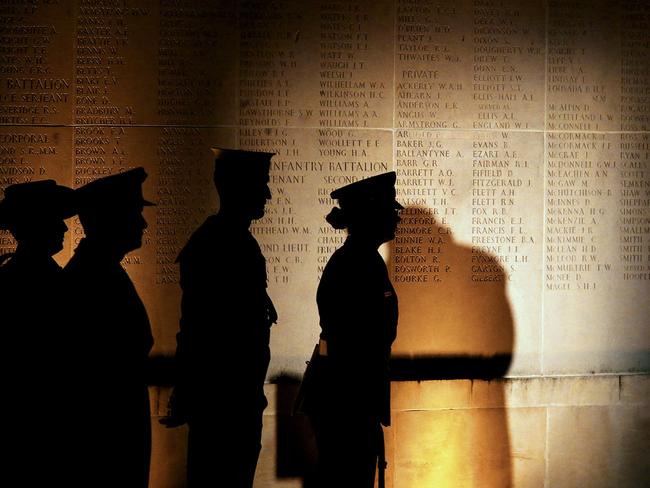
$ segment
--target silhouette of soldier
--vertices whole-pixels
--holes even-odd
[[[79,345],[74,357],[78,362],[77,399],[79,418],[73,430],[80,447],[76,464],[79,485],[98,487],[144,487],[148,485],[151,442],[150,407],[145,371],[148,354],[154,343],[147,312],[129,276],[120,263],[127,253],[141,247],[143,232],[147,225],[142,213],[144,206],[153,205],[142,197],[142,185],[147,176],[143,168],[135,169],[98,179],[76,190],[79,206],[79,218],[85,233],[64,271],[71,290],[73,331]]]
[[[0,229],[9,230],[17,241],[16,252],[0,257],[0,298],[4,347],[2,355],[4,384],[2,403],[2,414],[5,421],[4,434],[6,486],[44,486],[65,481],[64,458],[61,454],[60,438],[65,424],[57,389],[62,376],[62,349],[65,345],[60,334],[60,324],[64,322],[62,304],[65,298],[61,292],[62,270],[52,257],[63,249],[63,240],[67,227],[63,221],[76,213],[73,190],[56,184],[52,179],[8,186],[0,206]]]
[[[395,199],[396,173],[389,172],[359,181],[335,190],[331,195],[339,203],[326,218],[335,229],[347,228],[348,236],[344,244],[332,255],[323,272],[317,294],[321,331],[311,382],[306,387],[303,409],[309,416],[314,430],[318,452],[318,478],[321,487],[373,488],[377,464],[380,459],[380,487],[383,480],[383,434],[381,425],[390,425],[390,384],[388,372],[391,345],[396,336],[398,312],[397,298],[389,278],[386,266],[378,251],[380,245],[393,239],[399,218],[398,211],[403,208]]]
[[[269,342],[271,325],[277,321],[277,315],[266,290],[267,282],[265,259],[257,242],[249,230],[252,221],[263,217],[266,201],[272,197],[268,185],[271,153],[226,149],[213,149],[215,156],[214,182],[219,195],[220,207],[217,215],[210,216],[194,233],[178,258],[182,291],[180,331],[177,336],[177,363],[180,375],[170,401],[170,417],[162,422],[171,427],[187,422],[189,427],[187,468],[189,487],[220,486],[232,488],[252,487],[258,458],[261,447],[262,413],[267,404],[263,388],[270,358]]]

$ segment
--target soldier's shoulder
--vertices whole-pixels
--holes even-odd
[[[351,287],[365,286],[369,282],[377,280],[385,271],[385,264],[377,256],[370,252],[359,252],[359,250],[345,246],[342,246],[332,255],[323,272],[323,276],[340,284]]]
[[[203,223],[193,232],[188,242],[199,242],[208,241],[214,239],[218,236],[221,231],[222,225],[219,218],[215,215],[211,215],[205,219]]]
[[[221,235],[219,222],[216,216],[210,216],[194,231],[181,251],[178,256],[176,262],[182,262],[190,260],[194,257],[201,255],[207,252],[212,253],[219,244]]]
[[[372,253],[361,250],[353,246],[349,246],[343,245],[334,252],[330,259],[336,266],[348,267],[354,269],[367,266],[373,262],[374,257]]]

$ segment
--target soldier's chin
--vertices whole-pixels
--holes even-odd
[[[133,238],[133,239],[129,241],[124,243],[126,252],[128,252],[133,251],[142,247],[142,237],[138,237],[140,238]]]
[[[63,250],[64,246],[63,244],[64,242],[62,238],[60,241],[56,241],[52,242],[50,246],[48,251],[50,256],[52,256],[58,253]]]
[[[392,232],[386,232],[382,238],[382,243],[385,243],[394,240],[396,234],[394,229]]]
[[[251,215],[251,216],[253,220],[257,220],[265,216],[265,207],[260,208],[262,209],[256,209],[252,210]]]

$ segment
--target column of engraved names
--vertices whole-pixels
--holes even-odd
[[[536,178],[535,160],[529,161],[530,148],[535,146],[535,135],[511,133],[485,133],[475,133],[472,143],[471,178],[472,206],[471,231],[472,253],[472,280],[478,282],[500,281],[527,266],[536,265],[529,259],[540,242],[535,235],[535,220],[530,218],[531,211],[537,207],[535,200],[539,194],[535,189],[540,186]]]
[[[212,165],[208,162],[210,155],[208,149],[211,137],[205,135],[205,129],[186,127],[164,127],[156,131],[158,136],[157,153],[157,166],[153,175],[156,190],[155,255],[155,284],[159,285],[179,283],[179,270],[175,262],[179,253],[193,231],[200,225],[214,203],[209,201],[208,195],[212,185]]]
[[[150,9],[146,7],[137,7],[124,4],[98,4],[90,0],[80,0],[76,14],[76,20],[74,69],[75,83],[74,114],[73,121],[75,125],[129,125],[134,123],[135,112],[134,103],[123,103],[127,94],[125,90],[134,88],[122,79],[135,67],[130,65],[127,55],[130,34],[129,25],[139,19],[150,15]]]
[[[313,194],[318,206],[314,213],[318,215],[316,236],[317,274],[320,277],[326,263],[334,251],[344,243],[346,236],[345,232],[333,228],[323,219],[337,203],[329,196],[335,189],[370,176],[390,171],[392,167],[389,161],[390,149],[390,135],[384,132],[327,128],[317,130],[318,142],[318,160],[322,171],[314,187]],[[332,141],[339,141],[333,148]]]
[[[66,44],[68,32],[65,18],[54,15],[57,7],[29,2],[4,2],[0,7],[0,113],[0,124],[12,125],[69,124],[69,104],[71,96],[70,49]]]
[[[621,133],[620,138],[620,157],[618,163],[619,178],[620,182],[618,208],[619,217],[620,261],[623,267],[623,280],[628,281],[650,281],[650,133]]]
[[[302,15],[295,5],[293,9],[277,10],[275,5],[261,0],[247,1],[242,5],[240,13],[241,21],[239,66],[239,123],[243,126],[257,126],[274,127],[295,125],[298,119],[305,116],[306,112],[297,106],[295,85],[298,80],[297,71],[299,65],[296,55],[296,44],[299,40],[300,26]]]
[[[630,0],[622,3],[622,15],[621,24],[622,28],[621,41],[621,130],[650,130],[650,40],[647,32],[650,27],[650,4],[645,1]]]
[[[377,57],[377,50],[381,51],[381,44],[389,34],[380,27],[385,20],[372,8],[364,2],[358,1],[321,2],[320,7],[319,95],[318,122],[319,127],[377,127],[387,125],[391,115],[388,86],[386,72],[382,72],[379,63],[385,62],[387,58]],[[386,64],[392,68],[392,61]]]
[[[472,75],[472,99],[474,103],[473,128],[492,129],[525,129],[543,126],[543,75],[545,49],[544,26],[544,10],[542,2],[504,2],[500,0],[474,0],[472,34],[473,52]]]
[[[441,282],[445,280],[445,275],[453,271],[445,255],[445,246],[451,243],[451,228],[457,217],[458,192],[457,185],[456,163],[463,155],[451,139],[441,138],[439,132],[401,129],[396,131],[395,150],[395,168],[397,175],[397,199],[406,208],[400,213],[401,219],[394,243],[394,254],[392,260],[395,283],[416,283]]]
[[[235,98],[228,88],[228,83],[234,78],[236,62],[233,38],[236,33],[236,12],[216,3],[206,2],[198,3],[160,2],[157,62],[157,115],[166,123],[193,123],[210,124],[231,122],[231,115]]]
[[[147,77],[147,69],[140,58],[137,64],[133,63],[132,36],[145,25],[153,14],[149,7],[117,2],[98,3],[87,0],[81,0],[76,4],[73,23],[75,30],[71,39],[74,47],[74,70],[73,139],[73,183],[75,187],[80,187],[96,179],[120,172],[131,167],[140,165],[138,157],[142,151],[134,148],[142,132],[128,127],[136,123],[135,97],[138,96],[138,110],[143,107],[140,99],[143,95],[137,92],[132,80]],[[126,258],[129,262],[137,264],[142,262],[140,256],[135,254]],[[139,70],[138,76],[131,76],[136,65]],[[75,233],[82,236],[83,231],[77,226]]]
[[[126,129],[122,127],[92,126],[78,126],[73,128],[73,183],[75,187],[80,187],[96,179],[107,176],[119,171],[120,168],[126,167],[128,155],[126,149],[121,142],[126,133]]]
[[[547,137],[547,158],[545,203],[546,207],[545,240],[545,275],[546,289],[550,291],[565,290],[590,290],[596,287],[600,279],[612,274],[613,249],[611,221],[614,217],[616,196],[614,192],[616,176],[613,137],[602,133],[548,132]]]
[[[9,185],[27,182],[37,178],[39,171],[37,158],[46,157],[48,150],[52,156],[56,152],[53,147],[50,151],[49,138],[47,134],[33,133],[32,129],[19,132],[4,130],[0,133],[0,187],[3,189]],[[30,155],[29,151],[37,151],[36,154]]]
[[[73,127],[72,149],[73,159],[72,163],[73,185],[76,189],[97,179],[118,173],[137,165],[132,163],[140,151],[134,148],[140,138],[137,128],[118,126],[105,126],[79,126]],[[139,251],[125,256],[123,263],[129,265],[143,265],[142,253]],[[81,225],[75,225],[72,231],[75,237],[73,244],[76,245],[84,233]],[[145,230],[144,245],[149,243],[148,230]]]
[[[270,283],[285,285],[291,284],[291,277],[299,274],[306,257],[312,250],[312,232],[303,205],[295,204],[297,195],[302,194],[310,182],[310,176],[322,168],[315,161],[306,161],[302,156],[297,139],[302,136],[296,129],[240,127],[239,145],[243,149],[275,153],[271,160],[269,182],[272,198],[266,205],[264,217],[253,222],[252,232],[256,237],[266,259]]]
[[[620,126],[617,115],[619,104],[617,98],[620,75],[616,68],[619,54],[612,39],[616,39],[615,24],[610,20],[617,14],[607,8],[603,10],[592,8],[591,2],[582,1],[570,2],[550,0],[548,6],[547,106],[547,130],[617,130]]]
[[[396,75],[397,79],[395,109],[396,126],[400,128],[427,129],[459,127],[463,111],[468,109],[464,97],[466,86],[462,68],[467,56],[467,49],[463,41],[465,34],[464,9],[436,1],[426,0],[397,0]]]
[[[69,185],[69,169],[63,165],[69,160],[70,143],[69,138],[69,129],[51,128],[34,128],[30,127],[16,128],[0,128],[0,197],[3,198],[5,188],[10,185],[28,182],[33,180],[54,179],[60,184]],[[14,250],[15,242],[8,230],[0,230],[0,255]]]

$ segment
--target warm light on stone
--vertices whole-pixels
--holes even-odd
[[[99,2],[63,0],[59,2],[2,2],[3,30],[0,57],[0,186],[48,177],[71,187],[140,165],[149,173],[143,192],[158,205],[143,211],[148,223],[141,248],[123,261],[146,306],[155,336],[154,357],[173,356],[181,304],[177,254],[200,223],[220,206],[212,182],[213,146],[274,152],[270,174],[271,200],[252,230],[267,260],[268,289],[281,318],[272,330],[269,381],[300,377],[319,335],[315,297],[319,277],[329,257],[346,237],[323,220],[334,204],[329,192],[354,180],[388,171],[397,171],[397,198],[405,207],[395,241],[381,248],[401,304],[398,336],[393,348],[397,381],[393,382],[393,426],[385,431],[388,457],[387,486],[394,488],[641,487],[650,478],[645,457],[650,445],[647,408],[650,361],[650,93],[649,2],[466,0],[451,2],[421,0],[281,1]],[[293,390],[267,384],[268,407],[256,487],[302,487],[301,472],[314,454],[278,467],[293,455],[287,446],[308,452],[311,440],[305,426],[288,415]],[[184,480],[185,430],[165,430],[155,422],[151,488],[181,488]],[[84,233],[77,219],[70,219],[64,249],[55,259],[64,265]],[[153,414],[165,415],[168,387],[152,386]],[[0,253],[11,252],[15,243],[8,232],[0,231]],[[98,411],[98,422],[110,407],[109,397]],[[231,344],[214,344],[215,355]],[[224,392],[224,403],[237,403]]]

